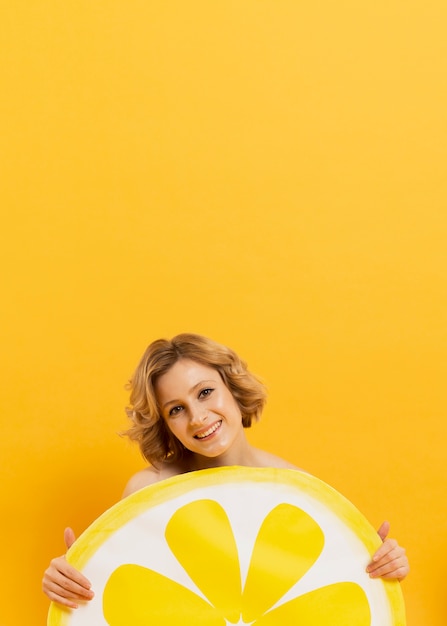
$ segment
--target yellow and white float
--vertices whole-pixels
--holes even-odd
[[[67,558],[90,579],[96,597],[75,611],[68,611],[52,603],[48,617],[48,626],[247,626],[284,626],[295,624],[306,626],[405,626],[403,601],[399,583],[369,578],[364,569],[380,543],[378,535],[356,508],[335,490],[316,478],[298,471],[233,467],[195,472],[179,476],[140,490],[109,509],[82,534],[69,551]]]

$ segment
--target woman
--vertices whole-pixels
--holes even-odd
[[[266,390],[234,351],[211,340],[195,334],[180,334],[170,341],[162,339],[149,344],[129,384],[130,402],[127,412],[132,424],[126,434],[138,443],[142,453],[150,465],[133,476],[126,486],[123,498],[142,488],[170,477],[197,470],[226,466],[266,467],[298,469],[286,461],[250,445],[244,431],[260,417],[266,400]],[[51,600],[70,608],[77,608],[80,601],[90,600],[94,595],[89,581],[61,556],[52,560],[44,575],[43,590]],[[401,580],[408,574],[409,566],[405,551],[395,540],[387,538],[390,525],[385,521],[378,530],[383,543],[373,556],[367,570],[370,576]],[[64,531],[67,548],[75,541],[74,533],[69,527]]]

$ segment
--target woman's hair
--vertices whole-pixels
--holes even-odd
[[[253,420],[259,419],[266,401],[266,388],[253,374],[248,371],[247,366],[234,351],[207,338],[196,334],[185,333],[175,336],[172,340],[160,339],[150,344],[143,355],[127,387],[130,391],[130,404],[125,411],[133,424],[124,434],[139,444],[142,454],[150,463],[155,465],[163,461],[177,461],[187,453],[186,449],[167,427],[156,400],[155,385],[158,378],[164,374],[180,359],[189,359],[217,370],[239,406],[242,416],[243,427],[250,427]]]

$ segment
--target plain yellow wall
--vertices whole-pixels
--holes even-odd
[[[69,523],[79,532],[119,498],[128,476],[143,464],[136,449],[115,434],[125,425],[126,382],[148,342],[184,331],[201,332],[235,348],[267,382],[271,397],[263,421],[249,434],[252,442],[284,456],[333,485],[355,503],[376,527],[386,518],[411,558],[412,572],[403,585],[409,626],[446,626],[444,567],[446,559],[446,322],[447,4],[440,0],[405,0],[296,2],[292,0],[107,0],[15,0],[2,6],[1,121],[1,312],[2,392],[0,449],[2,470],[1,626],[44,624],[49,603],[40,591],[42,573],[51,557],[63,552],[62,528]]]

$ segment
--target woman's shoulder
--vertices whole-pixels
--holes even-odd
[[[161,480],[160,474],[160,470],[154,467],[150,466],[139,471],[132,476],[127,483],[122,496],[123,498],[130,495],[135,492],[145,487],[158,482]]]
[[[184,468],[177,464],[164,462],[157,466],[149,466],[135,473],[129,480],[123,492],[123,498],[130,495],[143,488],[169,478],[180,474],[186,471]]]
[[[305,471],[286,460],[273,454],[260,449],[256,449],[256,465],[259,467],[267,467],[279,469],[292,469],[296,470]]]

